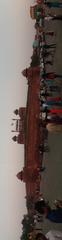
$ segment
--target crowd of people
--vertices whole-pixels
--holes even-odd
[[[50,43],[47,43],[47,39],[46,36],[50,36],[52,38],[55,34],[53,31],[45,32],[43,24],[44,24],[44,13],[45,14],[44,9],[43,7],[43,11],[42,10],[41,5],[36,5],[36,13],[37,13],[36,17],[36,21],[35,25],[36,33],[35,38],[33,44],[33,56],[30,58],[32,59],[31,66],[32,64],[39,65],[40,63],[40,97],[39,95],[40,103],[40,110],[43,116],[45,116],[45,118],[43,117],[43,124],[45,121],[46,126],[49,125],[52,127],[52,131],[53,129],[53,124],[55,124],[56,128],[57,131],[59,129],[58,126],[58,125],[62,125],[62,102],[61,91],[61,87],[56,83],[56,79],[61,79],[62,81],[62,75],[54,73],[55,72],[46,72],[46,66],[51,65],[49,66],[53,66],[54,58],[54,54],[56,49],[56,45],[55,43],[51,43],[51,39],[50,38]],[[55,2],[55,4],[51,2],[50,1],[51,7],[56,4],[60,6],[61,6],[61,4]],[[50,3],[46,1],[47,2],[43,5],[47,5]],[[43,12],[43,20],[42,17],[42,12]],[[36,63],[34,60],[36,57]],[[42,19],[43,21],[41,21]],[[43,114],[44,113],[46,114]],[[50,128],[49,129],[50,131]]]
[[[48,131],[62,131],[62,103],[61,88],[57,80],[58,80],[62,81],[62,75],[58,73],[53,72],[54,55],[56,50],[56,42],[52,43],[52,39],[55,37],[56,39],[56,34],[54,31],[50,30],[51,31],[46,31],[45,28],[44,23],[54,20],[62,20],[62,16],[61,15],[51,14],[53,13],[47,11],[52,9],[50,8],[62,8],[62,2],[54,1],[51,2],[46,0],[45,1],[41,0],[37,0],[36,4],[32,9],[31,7],[32,12],[31,13],[33,17],[34,20],[35,18],[35,24],[34,26],[36,30],[35,38],[33,44],[33,54],[31,58],[31,66],[40,66],[40,90],[38,98],[39,96],[40,112],[39,121],[40,129],[42,126],[45,130],[45,139],[48,138]],[[47,203],[42,197],[35,202],[35,212],[34,221],[37,222],[42,221],[42,217],[43,215],[49,220],[53,222],[60,223],[62,223],[62,202],[58,200],[58,201],[55,202],[55,208],[52,209],[48,201]],[[46,240],[47,238],[50,239],[58,239],[56,238],[62,239],[62,233],[57,231],[50,231],[45,237],[42,233],[38,233],[37,238],[37,239],[42,239]],[[39,150],[40,154],[44,153],[46,150],[48,153],[49,149],[48,144],[45,144],[45,140],[43,143],[39,145]],[[52,67],[51,71],[47,70],[47,67]],[[45,171],[45,167],[41,167],[41,171]],[[40,213],[40,218],[39,216]]]

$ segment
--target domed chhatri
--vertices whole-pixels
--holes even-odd
[[[15,136],[14,135],[12,139],[15,143],[17,141],[17,137]]]
[[[15,111],[14,109],[14,114],[17,115],[18,115],[18,109],[16,109]]]
[[[22,71],[22,75],[27,78],[27,68]]]
[[[23,171],[19,171],[21,172],[17,173],[17,175],[16,175],[19,180],[23,181]]]

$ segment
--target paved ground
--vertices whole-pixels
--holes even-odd
[[[62,199],[62,133],[58,133],[54,134],[50,133],[49,136],[48,143],[49,141],[50,150],[49,154],[46,154],[44,158],[44,161],[46,168],[45,172],[42,175],[43,181],[41,186],[41,190],[43,193],[46,199],[48,199],[53,207],[53,201],[56,199]],[[57,73],[62,73],[62,21],[50,21],[52,22],[48,23],[47,28],[49,30],[55,30],[56,34],[57,34],[56,39],[53,39],[53,43],[55,41],[57,45],[56,51],[54,59],[54,64],[53,69],[51,66],[49,70],[53,70]],[[53,223],[53,224],[46,220],[45,219],[43,224],[40,225],[43,227],[43,232],[47,233],[46,232],[51,229],[62,230],[62,224],[57,224]],[[56,12],[60,14],[62,14],[62,10],[56,11]],[[61,85],[62,87],[62,83],[60,83]]]

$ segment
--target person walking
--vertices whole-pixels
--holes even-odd
[[[54,239],[52,240],[58,240],[59,237],[59,240],[62,240],[62,232],[57,230],[51,230],[46,234],[46,238],[50,240]],[[45,240],[46,240],[46,239],[45,238]]]
[[[56,48],[56,44],[45,44],[45,42],[41,42],[41,48],[44,47],[44,49],[55,48]]]
[[[50,110],[54,107],[62,107],[62,104],[59,103],[57,104],[53,102],[54,103],[50,102],[48,102],[50,103],[46,102],[42,104],[42,100],[40,104],[41,110],[41,111],[45,110],[46,111]]]
[[[45,216],[45,218],[46,218],[52,222],[58,223],[62,223],[62,208],[59,208],[53,209],[48,205],[50,204],[47,205],[45,201],[44,201],[43,205],[42,202],[40,200],[36,202],[35,205],[35,210],[39,212],[41,214]]]
[[[62,108],[58,108],[46,109],[48,108],[44,109],[48,112],[47,113],[55,114],[60,115],[62,115]]]
[[[45,201],[44,198],[40,198],[42,199],[38,199],[35,203],[35,210],[39,213],[41,214],[42,208],[48,207],[49,201]]]
[[[58,106],[62,106],[62,101],[60,101],[50,100],[52,101],[46,100],[46,104],[49,106],[54,106],[54,105]]]
[[[61,21],[62,19],[62,15],[58,15],[54,14],[55,15],[50,15],[42,17],[42,18],[47,21],[54,20],[52,21],[57,20]]]
[[[46,169],[46,167],[44,166],[42,167],[40,167],[40,172],[44,172]]]
[[[43,33],[47,36],[51,36],[52,38],[55,34],[56,35],[54,31],[47,31],[49,32],[45,32]]]
[[[58,102],[62,101],[62,98],[58,96],[56,97],[47,97],[47,101],[52,101],[52,100],[56,102]]]
[[[45,4],[46,5],[50,8],[53,8],[51,7],[56,8],[62,8],[62,2],[54,1],[56,2],[52,1],[53,2],[46,1]]]
[[[49,152],[49,147],[48,146],[44,146],[44,144],[40,144],[39,147],[39,151],[40,153]]]
[[[46,113],[46,115],[51,114],[53,114],[62,115],[62,108],[54,108],[56,107],[48,109],[47,107],[43,107],[42,106],[41,111]]]
[[[44,63],[47,65],[51,65],[52,66],[53,65],[53,61],[49,60],[48,60]]]
[[[57,115],[55,116],[47,116],[46,122],[46,126],[48,123],[52,123],[58,125],[60,125],[58,124],[62,125],[62,117],[61,117]]]
[[[62,75],[61,74],[57,74],[54,72],[46,72],[48,73],[44,72],[46,73],[42,73],[42,78],[50,79],[55,80],[53,79],[58,78],[62,79]]]
[[[41,96],[45,97],[46,99],[47,96],[51,96],[51,92],[41,90]]]
[[[52,58],[53,54],[53,51],[48,51],[46,50],[42,52],[42,56],[45,58],[49,57],[50,55]]]
[[[50,37],[56,36],[56,33],[54,31],[50,31],[46,32],[45,31],[43,27],[39,25],[39,22],[36,22],[34,26],[37,31],[38,34],[40,34],[38,35],[43,34],[47,36],[52,36]]]
[[[52,85],[48,84],[50,85],[49,88],[51,92],[56,92],[56,91],[60,92],[60,86],[54,85]]]
[[[38,232],[36,235],[35,240],[59,240],[57,239],[62,240],[62,232],[57,230],[51,230],[47,232],[45,236],[42,232]]]

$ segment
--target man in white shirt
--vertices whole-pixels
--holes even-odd
[[[51,230],[45,235],[41,233],[38,233],[36,236],[36,240],[62,240],[62,232],[54,230]]]
[[[62,232],[54,230],[49,231],[46,235],[46,238],[49,240],[62,240]]]

